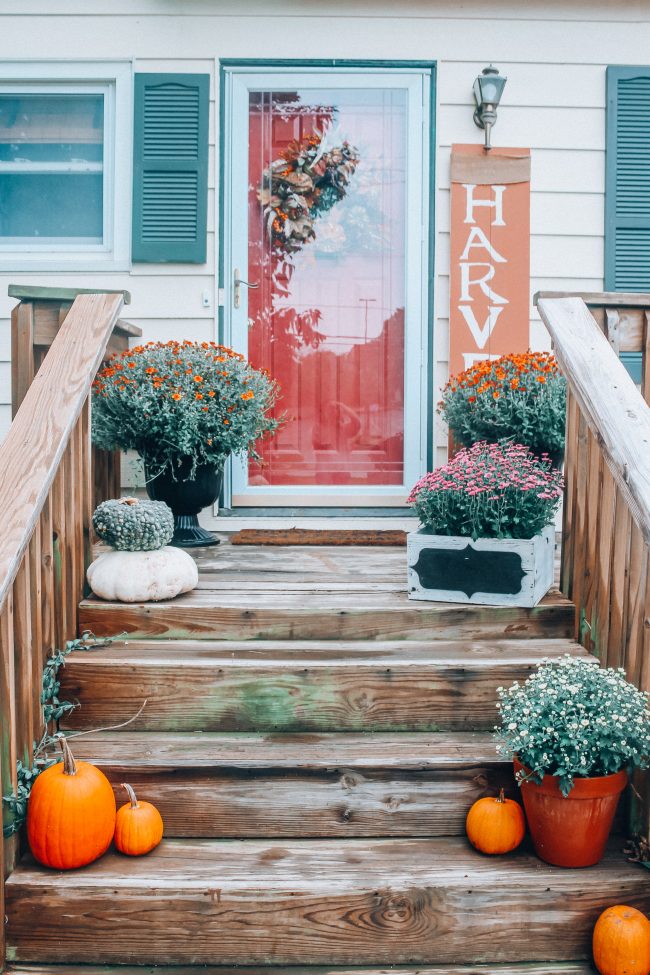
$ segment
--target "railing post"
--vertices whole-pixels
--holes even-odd
[[[49,296],[40,310],[41,296],[26,295],[12,314],[13,394],[15,421],[0,448],[0,631],[0,783],[2,796],[17,792],[17,760],[32,766],[34,740],[42,736],[41,698],[43,663],[54,648],[77,636],[77,605],[83,594],[85,570],[90,553],[90,519],[92,511],[93,476],[90,437],[90,385],[106,354],[122,303],[121,297],[100,294],[80,300],[69,317],[70,295]],[[20,845],[17,833],[0,843],[0,971],[5,957],[4,924],[4,879],[14,867]],[[120,345],[139,330],[123,327],[117,337]],[[5,826],[9,817],[3,803]]]
[[[11,285],[8,295],[21,299],[12,312],[12,417],[16,413],[49,349],[66,317],[76,296],[83,294],[118,293],[123,295],[125,304],[130,303],[130,294],[125,291],[116,292],[86,289],[51,288]],[[93,487],[90,503],[93,507],[102,501],[119,495],[121,488],[121,457],[119,452],[109,453],[92,448],[92,467]],[[142,331],[136,326],[124,321],[118,321],[107,345],[106,356],[128,350],[130,338],[138,338]]]
[[[32,302],[21,302],[12,309],[11,320],[11,371],[12,393],[12,418],[15,416],[33,380],[36,371],[34,341],[34,306]]]

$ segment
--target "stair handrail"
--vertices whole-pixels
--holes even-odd
[[[94,495],[90,430],[90,395],[92,382],[106,355],[106,350],[123,304],[123,294],[83,294],[75,299],[21,403],[0,452],[0,796],[17,792],[17,762],[31,769],[34,744],[42,735],[41,689],[44,662],[51,652],[77,636],[77,605],[83,594],[85,571],[90,554],[90,523]],[[4,877],[12,871],[18,852],[17,835],[0,842],[0,906],[3,900]],[[4,958],[4,926],[0,924],[0,972]],[[7,805],[3,802],[3,826],[12,825]]]
[[[536,296],[538,311],[551,336],[557,361],[567,381],[567,418],[561,572],[561,589],[575,604],[575,637],[607,667],[624,667],[629,680],[642,690],[650,691],[650,409],[610,342],[582,299],[574,296],[550,297]],[[637,774],[633,798],[632,830],[650,839],[650,783],[647,775]],[[650,308],[650,296],[639,296],[639,302]]]
[[[98,294],[77,297],[23,401],[4,441],[0,446],[0,613],[52,484],[74,427],[89,396],[91,384],[105,356],[105,351],[123,305],[122,294]]]
[[[577,297],[554,298],[538,297],[537,308],[551,336],[556,357],[567,382],[570,393],[576,400],[589,428],[596,437],[617,486],[625,498],[634,519],[646,542],[650,544],[650,409],[582,299]]]

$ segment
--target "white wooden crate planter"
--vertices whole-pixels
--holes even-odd
[[[554,583],[554,527],[550,525],[532,539],[495,539],[485,538],[474,541],[469,537],[436,535],[421,529],[407,535],[408,580],[408,594],[410,599],[524,607],[534,607],[543,597]]]

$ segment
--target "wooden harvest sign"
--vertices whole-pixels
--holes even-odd
[[[530,150],[522,148],[495,148],[487,153],[481,145],[453,145],[451,162],[450,325],[449,369],[451,376],[486,358],[496,358],[505,353],[526,351],[529,346],[530,260]]]

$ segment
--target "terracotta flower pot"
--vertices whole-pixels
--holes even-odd
[[[530,781],[522,782],[520,788],[530,832],[537,855],[548,864],[565,867],[586,867],[598,863],[603,857],[621,793],[627,784],[628,775],[625,769],[611,775],[596,777],[576,778],[567,798],[562,795],[557,776],[545,775],[540,785]],[[528,770],[515,758],[514,763],[515,773]]]

